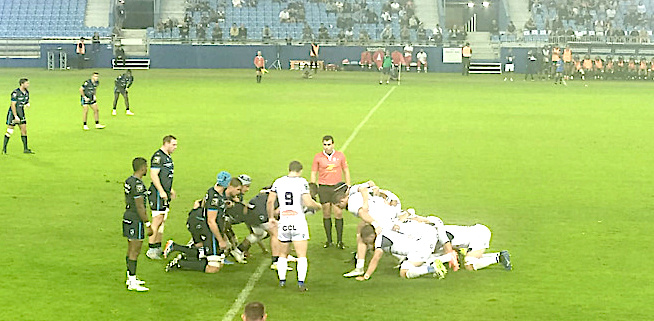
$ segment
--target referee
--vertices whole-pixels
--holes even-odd
[[[333,203],[333,199],[335,187],[341,185],[343,173],[345,177],[345,182],[349,187],[350,183],[350,174],[345,155],[341,152],[334,150],[334,140],[332,136],[327,135],[322,138],[323,150],[315,155],[312,166],[310,181],[313,184],[318,183],[318,192],[323,213],[323,221],[326,238],[324,248],[332,247],[332,212],[334,213],[337,237],[337,247],[344,250],[344,245],[342,241],[343,227],[343,217],[342,210]]]

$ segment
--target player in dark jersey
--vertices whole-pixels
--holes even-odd
[[[21,131],[21,137],[24,149],[24,153],[29,154],[34,154],[34,152],[28,148],[27,139],[25,108],[30,107],[29,98],[29,81],[26,77],[19,80],[19,87],[12,92],[11,97],[11,103],[7,114],[6,121],[7,129],[4,138],[2,153],[7,154],[7,145],[10,138],[13,133],[15,125],[18,125]]]
[[[130,88],[133,83],[134,79],[130,68],[126,72],[117,77],[115,81],[114,96],[112,115],[116,116],[116,109],[119,96],[123,95],[126,108],[126,115],[131,116],[135,114],[130,110],[128,94],[128,88]]]
[[[87,119],[88,111],[89,107],[93,109],[96,129],[101,129],[105,128],[105,125],[99,123],[99,114],[96,97],[96,92],[99,85],[99,72],[94,72],[91,78],[86,80],[79,89],[81,97],[81,104],[83,108],[83,130],[89,130],[87,123]]]
[[[126,205],[123,217],[123,235],[128,239],[128,245],[126,261],[127,269],[127,279],[126,284],[128,290],[141,291],[148,291],[149,289],[143,286],[144,282],[138,279],[136,275],[137,261],[145,234],[152,235],[152,230],[146,212],[145,198],[147,191],[141,179],[147,172],[147,161],[143,158],[139,157],[132,160],[132,165],[134,172],[125,182],[124,186],[125,200]]]
[[[168,215],[169,209],[169,201],[176,198],[176,192],[172,187],[173,183],[174,165],[171,155],[177,148],[177,141],[175,136],[168,135],[163,138],[162,147],[154,153],[151,159],[150,176],[152,183],[149,189],[149,201],[152,214],[152,226],[154,233],[149,238],[149,248],[146,254],[147,258],[159,260],[162,252],[161,245],[165,221]]]
[[[240,193],[241,189],[241,182],[236,178],[232,178],[230,174],[224,171],[217,175],[217,183],[209,189],[205,195],[203,202],[203,214],[204,224],[199,217],[189,218],[188,222],[189,230],[193,237],[196,247],[202,246],[204,257],[189,255],[181,255],[172,260],[166,267],[166,272],[175,269],[179,269],[201,271],[208,273],[215,273],[219,271],[223,265],[224,255],[224,251],[227,247],[227,241],[224,236],[225,234],[225,209],[234,205],[232,199]],[[167,242],[164,254],[167,257],[173,251],[178,250],[184,253],[196,253],[185,251],[171,240]],[[201,225],[199,229],[191,224]],[[192,211],[190,214],[198,215]],[[202,239],[202,243],[196,242]]]

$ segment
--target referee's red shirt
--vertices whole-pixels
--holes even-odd
[[[334,185],[342,181],[342,171],[348,167],[345,155],[339,151],[334,151],[329,157],[324,151],[316,154],[313,161],[312,167],[312,171],[318,171],[318,184],[325,185]]]

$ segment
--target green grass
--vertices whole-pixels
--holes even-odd
[[[403,74],[403,81],[365,125],[346,151],[354,182],[370,179],[400,195],[403,204],[425,214],[438,214],[446,223],[463,224],[484,223],[494,232],[490,250],[510,249],[516,269],[509,273],[496,266],[482,271],[450,273],[445,280],[426,279],[400,280],[390,258],[385,258],[370,282],[361,283],[340,277],[352,267],[345,262],[354,246],[356,218],[346,213],[346,251],[321,248],[323,234],[320,214],[308,217],[312,236],[309,252],[308,294],[278,289],[275,272],[266,270],[247,300],[262,300],[267,306],[270,320],[546,320],[648,319],[652,314],[651,215],[654,151],[651,129],[654,118],[650,100],[651,83],[631,82],[572,82],[567,88],[542,82],[503,82],[497,76],[470,76],[434,74]],[[228,266],[216,276],[190,272],[163,273],[164,262],[152,262],[141,256],[137,272],[152,290],[148,293],[128,293],[124,288],[126,243],[121,234],[122,183],[131,173],[130,160],[138,155],[149,159],[167,133],[177,135],[175,187],[180,197],[173,202],[165,236],[186,242],[185,218],[193,200],[202,196],[220,170],[249,174],[255,179],[249,197],[284,173],[290,159],[302,160],[307,170],[324,134],[333,134],[338,148],[391,86],[376,84],[377,73],[323,73],[308,81],[293,72],[270,72],[258,86],[251,70],[157,70],[135,72],[136,81],[130,93],[135,117],[110,116],[113,81],[118,72],[102,70],[98,99],[105,130],[82,131],[78,89],[89,73],[4,69],[0,79],[6,101],[22,75],[31,78],[31,108],[28,112],[29,140],[37,155],[23,155],[17,133],[10,140],[9,154],[0,158],[0,243],[3,249],[0,292],[0,320],[128,320],[221,320],[259,264],[270,259],[254,249],[248,266]]]

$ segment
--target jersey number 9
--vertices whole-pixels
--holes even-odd
[[[286,200],[285,204],[291,206],[289,205],[293,205],[293,196],[292,192],[286,192],[285,195],[285,200]]]

